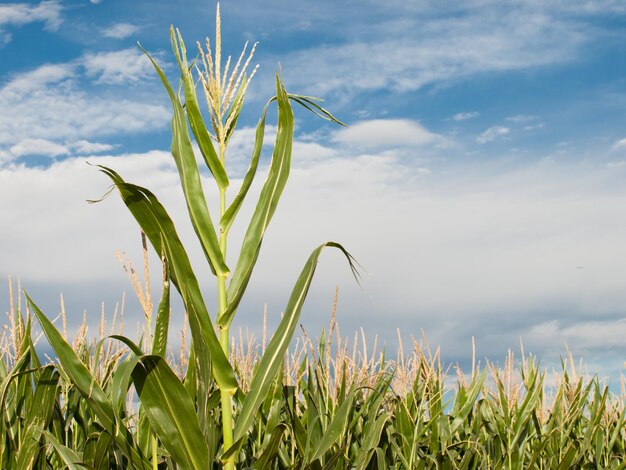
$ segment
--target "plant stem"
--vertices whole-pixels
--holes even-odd
[[[156,435],[152,432],[151,440],[152,448],[152,464],[153,470],[158,470],[158,458],[157,451],[158,443]]]
[[[232,446],[233,442],[232,398],[229,392],[223,390],[220,393],[221,397],[222,417],[223,449],[226,450]],[[227,289],[225,276],[218,276],[217,280],[218,286],[218,319],[222,316],[227,307]],[[220,343],[226,357],[230,359],[229,350],[229,326],[220,327]],[[227,233],[220,230],[220,249],[225,260],[226,259],[227,239]],[[220,190],[220,219],[226,211],[226,190]],[[235,461],[236,455],[233,455],[223,462],[225,470],[235,470]],[[221,141],[219,146],[220,156],[220,160],[224,163],[225,150],[225,146]]]

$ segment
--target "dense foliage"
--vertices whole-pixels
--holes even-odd
[[[392,360],[374,348],[367,356],[367,344],[357,336],[349,343],[332,323],[328,336],[314,342],[303,336],[285,357],[267,395],[253,417],[253,423],[235,457],[237,468],[352,468],[409,469],[430,468],[489,469],[498,468],[515,469],[626,468],[626,414],[624,396],[615,396],[596,378],[583,378],[569,359],[559,373],[547,374],[528,356],[516,362],[510,355],[502,368],[477,364],[472,374],[446,375],[437,353],[431,353],[423,342],[413,341],[407,352],[401,346]],[[0,467],[9,469],[38,468],[201,468],[172,453],[155,435],[137,407],[135,390],[121,387],[131,373],[134,356],[124,344],[113,340],[89,340],[83,327],[70,344],[63,340],[72,365],[44,365],[34,348],[30,319],[22,323],[14,311],[13,326],[4,338],[1,368],[3,413],[1,425]],[[242,389],[234,395],[234,417],[238,416],[265,347],[249,336],[235,341],[230,358]],[[219,387],[213,380],[207,388],[207,397],[193,397],[194,406],[209,409],[206,426],[210,452],[207,468],[219,468],[223,445]],[[167,354],[168,361],[179,378],[185,377],[188,369],[186,342],[182,349]],[[116,325],[103,326],[97,335],[121,333]],[[145,364],[160,372],[158,361]],[[183,420],[182,409],[174,408]]]

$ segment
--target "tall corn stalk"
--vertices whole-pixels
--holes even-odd
[[[125,390],[133,383],[141,401],[136,445],[127,457],[138,468],[144,468],[152,455],[152,466],[156,465],[157,437],[180,468],[208,468],[216,457],[215,436],[211,416],[215,404],[209,399],[214,379],[220,393],[222,449],[219,458],[226,469],[233,469],[256,413],[270,391],[292,337],[321,252],[326,247],[335,247],[342,251],[356,275],[351,256],[340,244],[325,242],[312,252],[295,284],[281,321],[261,359],[246,395],[241,391],[229,358],[229,330],[254,269],[266,229],[276,209],[289,175],[294,129],[294,118],[290,101],[296,102],[324,119],[342,124],[312,98],[287,93],[280,79],[276,76],[276,95],[267,102],[257,126],[253,154],[241,187],[229,205],[227,197],[229,178],[225,169],[226,149],[236,127],[250,78],[246,73],[256,46],[246,55],[246,46],[231,71],[231,57],[222,69],[220,18],[218,4],[214,52],[208,39],[205,51],[199,46],[203,70],[195,63],[188,63],[185,45],[179,31],[170,28],[171,45],[179,68],[184,103],[180,98],[155,60],[144,49],[172,102],[172,154],[177,167],[190,219],[216,282],[218,303],[215,317],[216,331],[186,251],[166,210],[151,191],[126,181],[112,169],[100,165],[100,170],[109,177],[157,253],[162,257],[166,271],[163,293],[155,323],[151,350],[148,354],[126,337],[115,336],[130,347],[136,356],[124,365],[119,380]],[[116,410],[111,401],[95,382],[40,310],[32,306],[64,369],[93,406],[108,431],[121,442],[134,442],[126,429],[120,428]],[[232,271],[226,263],[228,235],[256,174],[264,138],[267,110],[275,101],[278,109],[276,138],[269,171],[243,241],[235,267]],[[180,293],[188,315],[193,345],[188,371],[184,381],[179,379],[164,359],[169,319],[169,281]],[[219,190],[219,220],[216,226],[209,211],[192,145],[192,134]],[[204,91],[211,123],[209,131],[196,98],[196,73]],[[233,417],[233,396],[242,402],[237,416]]]

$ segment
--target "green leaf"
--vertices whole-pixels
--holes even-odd
[[[82,457],[73,450],[68,447],[61,444],[53,434],[44,430],[42,432],[45,437],[47,443],[54,449],[61,460],[69,470],[83,470],[84,466],[82,463]]]
[[[121,417],[126,415],[126,400],[128,391],[131,381],[131,374],[135,367],[139,357],[135,355],[130,357],[125,361],[118,364],[112,376],[110,390],[112,405],[117,414]]]
[[[220,345],[202,296],[198,282],[193,272],[189,258],[177,234],[174,224],[165,209],[154,195],[148,190],[139,186],[127,183],[114,171],[103,166],[99,166],[103,172],[109,176],[118,189],[124,202],[150,241],[157,253],[165,253],[169,268],[171,280],[181,295],[188,314],[196,359],[198,366],[198,378],[207,384],[210,380],[211,370],[221,389],[232,394],[238,387],[233,370]]]
[[[50,420],[56,401],[59,378],[59,374],[51,364],[42,369],[36,385],[35,392],[29,406],[27,414],[26,429],[22,437],[22,441],[17,456],[18,468],[33,468],[34,463],[38,460],[40,450],[41,430],[46,428]]]
[[[271,468],[271,464],[276,461],[276,459],[280,445],[283,439],[283,435],[288,426],[284,423],[280,423],[275,427],[271,433],[271,437],[268,443],[263,450],[261,455],[255,464],[255,467],[260,469]]]
[[[195,84],[190,68],[187,63],[186,50],[184,43],[179,31],[174,29],[172,25],[170,28],[170,38],[173,50],[177,60],[181,75],[181,79],[184,85],[185,101],[185,108],[192,131],[207,165],[214,177],[220,190],[225,190],[229,184],[229,180],[224,167],[214,147],[200,111],[197,98]]]
[[[112,434],[114,433],[115,415],[112,407],[105,393],[85,365],[79,358],[71,347],[48,319],[27,294],[25,294],[29,304],[36,316],[48,341],[54,350],[62,368],[93,411],[94,411],[106,429]]]
[[[209,451],[200,428],[193,403],[182,383],[163,358],[155,355],[142,356],[132,374],[133,381],[144,410],[156,434],[178,466],[191,470],[209,468],[208,456]]]
[[[177,166],[191,221],[197,236],[201,243],[204,252],[214,274],[221,276],[228,276],[229,272],[220,249],[214,225],[211,220],[202,185],[200,175],[189,136],[184,110],[178,98],[172,89],[164,73],[151,56],[142,48],[144,52],[152,63],[166,89],[172,103],[174,114],[172,121],[172,153]]]
[[[257,125],[255,136],[255,141],[250,164],[238,193],[220,220],[220,227],[224,232],[228,232],[245,198],[254,178],[258,166],[260,154],[263,146],[267,111],[270,104],[278,99],[275,95],[268,101],[263,110],[261,118]],[[319,99],[299,95],[287,94],[288,98],[301,105],[315,114],[325,119],[346,126],[342,122],[337,119],[329,112],[312,101]],[[240,89],[241,92],[245,87],[245,83]],[[230,129],[234,128],[234,124]]]
[[[163,280],[163,289],[157,312],[152,350],[152,354],[165,357],[167,346],[170,312],[170,277],[168,265],[166,258],[163,256],[163,269],[164,273]]]
[[[330,424],[324,433],[323,437],[315,449],[311,456],[307,459],[307,463],[310,463],[322,457],[334,444],[338,443],[343,433],[346,432],[346,428],[354,399],[355,392],[352,390],[347,398],[338,409]]]
[[[278,123],[277,134],[269,172],[254,213],[243,241],[235,271],[228,287],[228,306],[218,320],[218,326],[223,327],[229,326],[246,289],[259,253],[265,231],[274,213],[287,181],[290,169],[294,123],[293,112],[286,92],[277,76],[276,81],[278,109]]]
[[[276,99],[272,98],[265,106],[262,113],[262,116],[257,125],[255,137],[255,142],[251,159],[250,164],[238,193],[230,205],[221,218],[220,223],[220,227],[222,231],[227,233],[230,229],[239,210],[252,183],[257,170],[264,139],[267,110],[270,103]]]
[[[90,372],[71,347],[27,294],[25,294],[28,303],[37,318],[48,341],[56,353],[60,366],[90,408],[96,415],[106,430],[115,440],[117,444],[128,457],[134,468],[147,468],[147,463],[133,446],[133,438],[127,428],[116,418],[112,403]]]
[[[358,276],[353,263],[353,258],[340,244],[333,242],[326,242],[313,251],[306,263],[293,289],[282,319],[276,331],[270,341],[252,380],[249,392],[245,398],[234,429],[234,442],[239,441],[244,435],[252,424],[256,412],[266,396],[282,362],[298,322],[301,310],[307,294],[321,253],[325,247],[332,247],[340,249],[346,257],[354,274]]]

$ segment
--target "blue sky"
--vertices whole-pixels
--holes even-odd
[[[313,336],[328,322],[334,285],[340,285],[339,320],[346,335],[360,327],[393,345],[398,327],[406,337],[424,332],[432,344],[440,344],[444,358],[467,364],[475,336],[478,355],[498,359],[520,343],[552,365],[567,347],[601,374],[615,377],[625,369],[626,305],[626,8],[622,1],[415,1],[222,1],[224,48],[235,56],[245,41],[260,41],[254,60],[261,66],[250,87],[238,133],[229,150],[229,169],[235,183],[248,164],[255,122],[272,90],[274,73],[280,68],[289,91],[323,97],[327,107],[351,127],[339,129],[298,110],[292,178],[266,241],[249,297],[240,310],[241,322],[258,331],[264,302],[276,322],[300,267],[313,247],[330,238],[344,243],[368,271],[362,292],[351,280],[347,269],[332,254],[324,257],[302,321]],[[0,275],[17,277],[52,315],[58,311],[58,294],[63,292],[74,319],[81,320],[84,308],[95,324],[103,300],[108,313],[129,286],[113,252],[120,249],[140,264],[136,226],[117,200],[90,207],[83,201],[103,194],[108,183],[84,162],[110,164],[128,179],[151,187],[170,208],[190,244],[194,242],[177,186],[175,169],[168,153],[170,111],[164,90],[135,43],[139,40],[175,78],[168,33],[169,24],[179,27],[191,52],[195,41],[213,35],[214,2],[101,1],[0,2],[0,211],[4,228],[0,233]],[[127,299],[128,323],[138,318],[136,304]],[[245,227],[234,228],[235,248]]]

